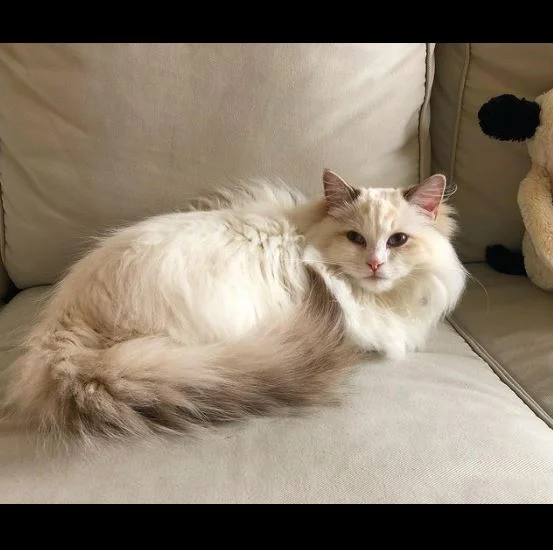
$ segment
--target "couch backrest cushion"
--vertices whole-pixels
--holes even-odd
[[[21,288],[54,282],[88,245],[90,237],[114,225],[125,224],[152,214],[177,210],[185,201],[210,187],[226,183],[230,178],[281,177],[304,188],[310,194],[320,193],[322,168],[329,167],[359,185],[404,185],[419,179],[429,169],[427,112],[424,106],[432,79],[432,44],[329,44],[0,44],[0,167],[4,216],[2,255],[10,277]]]
[[[436,74],[431,100],[431,125],[433,170],[444,172],[458,188],[452,202],[459,209],[461,230],[457,243],[458,250],[465,261],[483,261],[487,244],[501,244],[520,250],[523,231],[523,226],[517,203],[518,185],[528,171],[530,163],[525,143],[497,142],[483,134],[478,123],[478,109],[491,97],[505,93],[532,98],[553,87],[553,44],[464,43],[460,44],[441,44],[436,45]]]

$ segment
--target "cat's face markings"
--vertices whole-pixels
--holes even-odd
[[[328,227],[332,229],[325,252],[328,262],[338,266],[339,270],[357,281],[364,287],[375,292],[390,290],[396,281],[419,269],[425,262],[434,232],[429,229],[435,218],[445,190],[445,176],[434,175],[421,184],[407,189],[379,188],[368,188],[356,189],[332,172],[326,170],[323,177],[329,217]]]

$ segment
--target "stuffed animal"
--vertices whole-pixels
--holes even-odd
[[[526,141],[531,161],[530,170],[519,185],[517,200],[525,230],[522,243],[522,254],[512,251],[501,245],[493,245],[486,248],[486,260],[491,267],[503,273],[528,275],[532,282],[544,290],[553,290],[553,95],[553,89],[532,100],[521,99],[509,94],[494,97],[481,106],[478,114],[480,126],[483,132],[492,138],[504,141]]]

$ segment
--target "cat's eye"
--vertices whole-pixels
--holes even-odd
[[[348,231],[346,235],[347,238],[352,242],[360,246],[364,246],[366,245],[366,241],[364,237],[360,234],[358,232],[352,231]]]
[[[399,247],[406,243],[408,239],[407,235],[403,233],[395,233],[388,238],[387,245],[389,247]]]

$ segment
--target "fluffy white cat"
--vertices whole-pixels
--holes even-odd
[[[450,241],[454,228],[450,207],[444,203],[445,176],[435,175],[419,185],[403,189],[353,188],[330,170],[323,171],[324,198],[310,201],[290,187],[261,182],[220,190],[187,212],[156,216],[113,233],[75,264],[58,285],[26,341],[26,351],[13,365],[7,390],[6,409],[18,419],[49,433],[87,438],[99,435],[119,437],[165,431],[183,431],[192,426],[226,421],[254,414],[271,414],[299,406],[330,403],[335,389],[364,351],[375,351],[397,359],[423,346],[432,327],[454,308],[464,288],[466,275]]]

